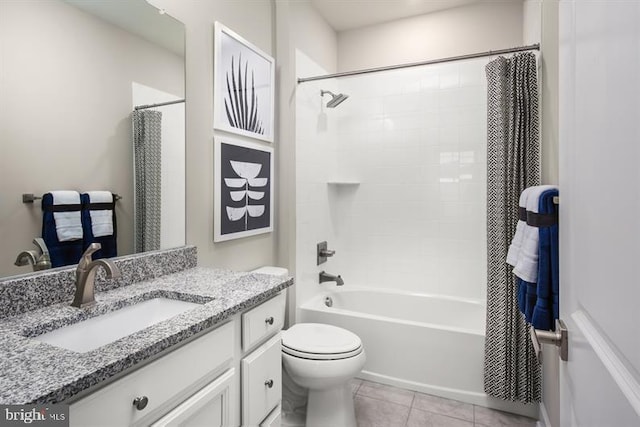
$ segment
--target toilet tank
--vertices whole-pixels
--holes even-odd
[[[279,267],[271,266],[264,266],[259,268],[258,268],[251,271],[251,273],[267,274],[277,276],[284,277],[288,276],[288,269]]]

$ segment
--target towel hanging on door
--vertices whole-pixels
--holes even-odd
[[[530,321],[535,328],[546,330],[553,330],[555,326],[555,320],[559,318],[559,244],[558,207],[553,200],[558,194],[558,189],[544,191],[540,196],[539,207],[540,219],[547,222],[538,227],[539,235],[539,252],[538,273],[535,304],[533,308]]]
[[[527,321],[537,329],[550,330],[554,328],[554,320],[558,318],[559,282],[558,231],[558,207],[553,201],[554,197],[558,196],[558,187],[546,185],[525,188],[526,207],[526,224],[523,228],[522,239],[517,257],[507,257],[507,263],[514,266],[513,272],[517,278],[517,295],[519,308]],[[514,241],[512,245],[516,244],[514,235]]]

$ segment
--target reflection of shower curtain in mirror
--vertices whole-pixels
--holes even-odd
[[[160,249],[161,203],[161,123],[162,113],[158,111],[134,111],[132,115],[133,127],[135,190],[135,251],[140,252]]]

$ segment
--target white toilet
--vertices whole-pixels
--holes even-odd
[[[306,414],[306,427],[326,427],[330,426],[357,427],[352,393],[349,380],[355,377],[362,369],[366,360],[365,352],[359,337],[350,331],[332,325],[311,323],[299,323],[282,332],[282,356],[284,371],[294,383],[308,390],[308,396]],[[269,267],[253,270],[253,272],[267,274],[288,275],[287,269]]]
[[[308,323],[298,323],[282,333],[283,366],[292,380],[297,384],[308,389],[306,427],[334,426],[355,427],[356,421],[352,394],[349,380],[359,373],[364,365],[366,358],[360,338],[351,332],[331,325]]]

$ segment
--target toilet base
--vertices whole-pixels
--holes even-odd
[[[349,383],[323,390],[309,390],[306,419],[306,427],[328,427],[332,426],[349,427],[357,427],[354,405],[354,401],[350,384]]]

